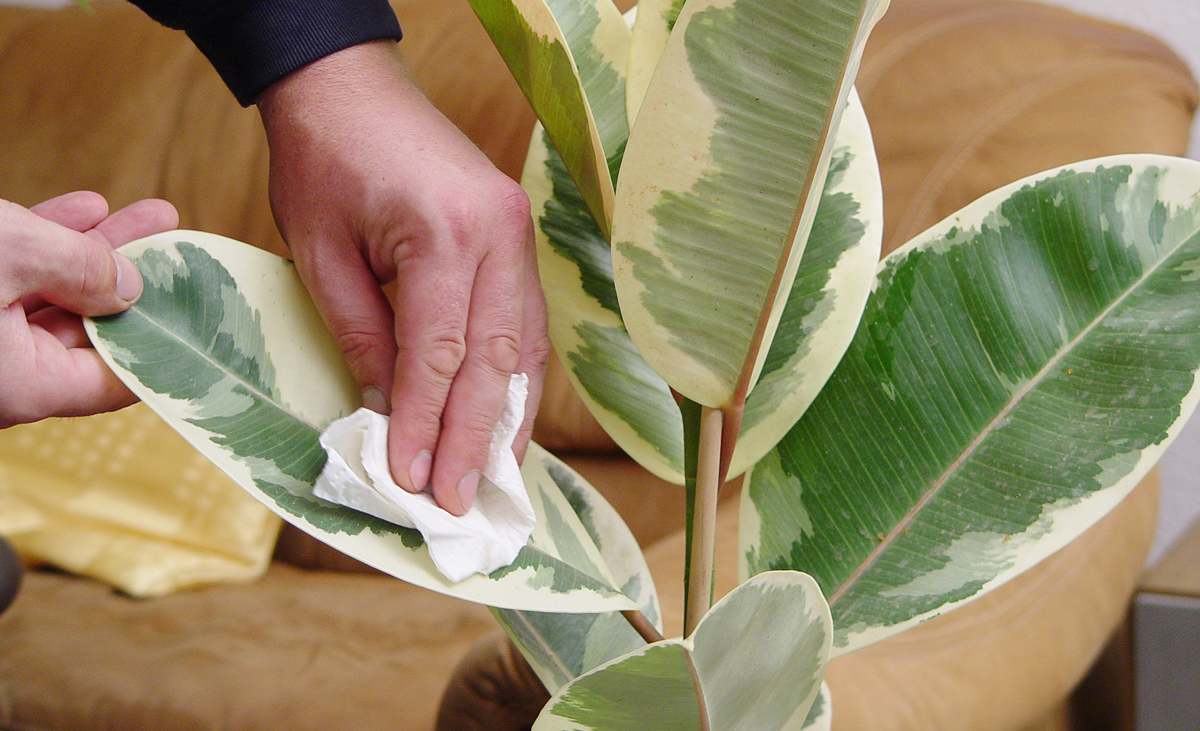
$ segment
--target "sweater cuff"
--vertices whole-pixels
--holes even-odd
[[[365,42],[384,39],[399,40],[402,34],[397,20],[387,0],[261,0],[257,2],[240,4],[240,14],[220,17],[188,29],[188,35],[209,60],[242,105],[249,106],[271,84],[303,66],[336,52]]]

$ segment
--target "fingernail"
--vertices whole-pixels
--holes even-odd
[[[414,459],[410,466],[410,478],[414,490],[418,491],[422,491],[427,487],[431,471],[432,461],[432,454],[427,450],[422,450]]]
[[[372,386],[365,388],[362,392],[362,398],[363,406],[378,413],[386,414],[388,410],[386,394],[378,387]]]
[[[474,501],[477,491],[481,473],[477,470],[471,470],[458,482],[457,489],[464,513],[469,510]]]
[[[118,297],[127,302],[135,301],[140,296],[143,286],[140,274],[133,262],[113,250],[112,255],[116,264],[117,277],[116,284],[116,290]]]

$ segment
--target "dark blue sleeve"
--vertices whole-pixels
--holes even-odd
[[[345,48],[372,40],[400,40],[401,30],[388,0],[131,0],[156,20],[170,27],[182,29],[206,56],[242,105],[252,104],[260,93],[273,82],[303,66]]]

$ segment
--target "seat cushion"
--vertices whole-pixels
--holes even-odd
[[[29,573],[15,604],[0,619],[0,728],[31,729],[380,729],[431,729],[440,694],[454,664],[476,640],[496,627],[486,609],[379,576],[305,571],[277,564],[259,581],[250,585],[214,587],[147,601],[124,597],[91,580],[44,572]]]

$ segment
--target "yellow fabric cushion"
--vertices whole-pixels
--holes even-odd
[[[7,536],[25,558],[98,579],[135,596],[159,596],[185,587],[221,581],[244,581],[258,577],[267,567],[279,527],[279,519],[241,490],[161,422],[150,410],[141,405],[116,413],[82,419],[58,419],[0,431],[0,534]]]

